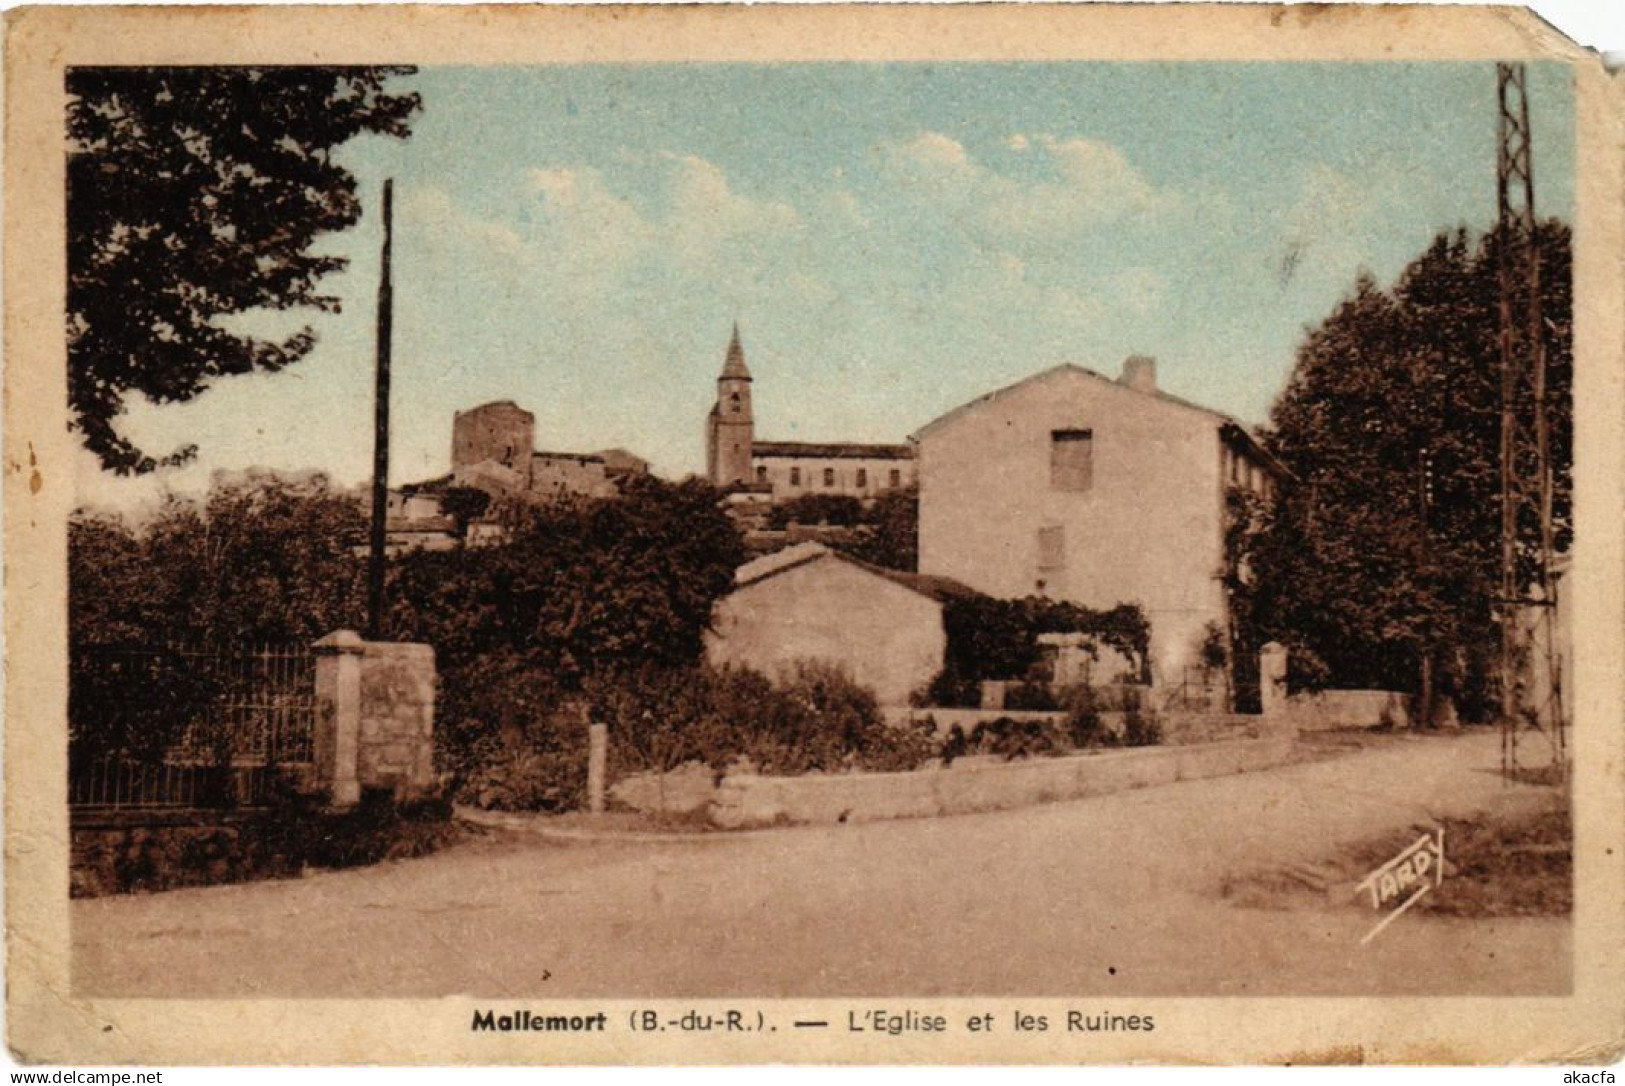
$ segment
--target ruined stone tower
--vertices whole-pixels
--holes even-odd
[[[747,366],[736,323],[719,379],[717,399],[707,419],[707,467],[709,479],[714,486],[723,487],[752,481],[754,426],[751,398],[752,378]]]

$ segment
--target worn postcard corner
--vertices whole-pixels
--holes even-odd
[[[1512,9],[1074,5],[24,8],[7,13],[5,136],[6,863],[9,1045],[20,1062],[124,1064],[349,1063],[1608,1063],[1625,1045],[1625,689],[1622,105],[1618,77],[1530,13]]]

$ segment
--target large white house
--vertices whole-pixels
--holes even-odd
[[[1061,365],[969,402],[929,423],[915,434],[920,491],[919,568],[922,573],[950,578],[994,597],[1046,596],[1097,609],[1137,602],[1150,618],[1152,668],[1157,682],[1179,682],[1182,668],[1193,665],[1209,622],[1228,632],[1228,607],[1223,581],[1226,491],[1233,486],[1268,495],[1282,470],[1239,421],[1157,390],[1154,360],[1131,356],[1115,380],[1074,364]]]

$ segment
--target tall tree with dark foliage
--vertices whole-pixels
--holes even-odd
[[[190,400],[223,376],[281,369],[302,359],[316,343],[308,326],[278,342],[229,329],[220,319],[255,310],[306,307],[337,312],[340,300],[320,291],[322,277],[344,268],[345,259],[310,251],[318,235],[351,227],[362,214],[354,176],[333,161],[333,150],[363,132],[405,137],[420,97],[387,91],[389,77],[411,73],[402,67],[201,67],[193,68],[73,68],[67,74],[69,151],[67,189],[69,394],[73,425],[105,467],[123,475],[190,459],[194,445],[155,458],[116,430],[130,392],[163,404]]]
[[[1416,691],[1428,713],[1436,689],[1455,694],[1471,715],[1486,715],[1484,671],[1498,644],[1495,603],[1500,575],[1500,395],[1495,234],[1473,243],[1462,231],[1438,236],[1387,291],[1363,276],[1352,293],[1304,342],[1287,388],[1273,407],[1267,445],[1294,473],[1248,546],[1253,578],[1239,602],[1254,641],[1276,639],[1291,645],[1296,683],[1383,687]],[[1567,226],[1553,219],[1540,232],[1557,543],[1564,550],[1571,539],[1572,404],[1570,237]],[[1533,545],[1538,527],[1529,523],[1525,550]]]

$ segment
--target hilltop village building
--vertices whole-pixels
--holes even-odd
[[[534,448],[535,419],[532,413],[507,400],[489,402],[454,414],[450,473],[401,487],[389,494],[388,537],[391,550],[447,549],[457,544],[456,525],[442,511],[442,498],[449,488],[470,488],[484,491],[493,501],[509,499],[544,501],[572,495],[607,497],[618,493],[618,482],[627,476],[647,474],[648,462],[621,448],[589,453],[539,451]],[[501,535],[496,526],[475,524],[470,531],[470,541],[493,539]]]
[[[1116,380],[1072,364],[1058,366],[966,403],[913,434],[920,472],[919,567],[921,573],[952,579],[996,598],[1044,596],[1099,609],[1131,601],[1145,608],[1152,630],[1151,658],[1156,682],[1178,683],[1183,667],[1194,667],[1209,623],[1228,634],[1228,603],[1223,582],[1228,489],[1238,488],[1269,497],[1284,471],[1237,420],[1158,390],[1154,360],[1131,356]]]
[[[707,477],[715,487],[731,491],[746,502],[775,503],[806,494],[850,495],[862,499],[915,484],[914,452],[909,445],[812,442],[769,441],[756,438],[751,394],[753,382],[736,325],[717,384],[717,397],[706,422]]]

